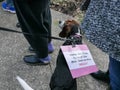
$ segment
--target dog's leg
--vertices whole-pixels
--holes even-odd
[[[76,79],[73,79],[70,72],[64,57],[61,51],[62,50],[60,50],[57,60],[57,62],[55,70],[51,78],[50,82],[50,86],[51,90],[77,90],[77,88]]]

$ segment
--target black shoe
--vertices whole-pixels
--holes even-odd
[[[19,22],[16,24],[17,29],[18,28],[22,27],[21,26]]]
[[[35,55],[29,55],[27,56],[26,56],[23,58],[24,62],[29,63],[27,64],[39,65],[40,64],[41,65],[45,65],[49,64],[51,59],[50,56],[44,57],[46,58],[39,58]]]
[[[109,71],[105,72],[104,72],[100,70],[96,72],[90,74],[92,77],[96,79],[104,82],[109,84],[110,82],[109,75]]]

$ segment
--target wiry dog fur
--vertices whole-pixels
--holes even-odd
[[[70,71],[68,67],[62,52],[60,49],[57,59],[57,61],[55,70],[51,78],[50,82],[50,86],[51,90],[77,90],[77,88],[76,79],[73,79],[71,75]],[[82,44],[82,37],[80,36],[79,25],[75,20],[68,20],[64,22],[62,21],[59,22],[60,26],[62,29],[62,30],[59,34],[60,37],[65,37],[63,38],[67,37],[65,38],[70,39],[72,38],[73,39],[75,44]],[[65,42],[63,45],[72,45],[73,41],[68,41],[70,40],[66,41]]]

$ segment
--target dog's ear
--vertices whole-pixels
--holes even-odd
[[[75,20],[67,20],[65,23],[72,26],[75,25],[79,26],[79,23]]]
[[[59,36],[64,38],[68,36],[71,31],[71,27],[66,25],[65,28],[64,26],[62,30],[59,34]]]

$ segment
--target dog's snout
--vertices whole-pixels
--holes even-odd
[[[59,24],[63,23],[61,22],[63,21],[59,21]]]
[[[64,26],[65,21],[59,21],[59,27],[61,28],[65,27]]]

